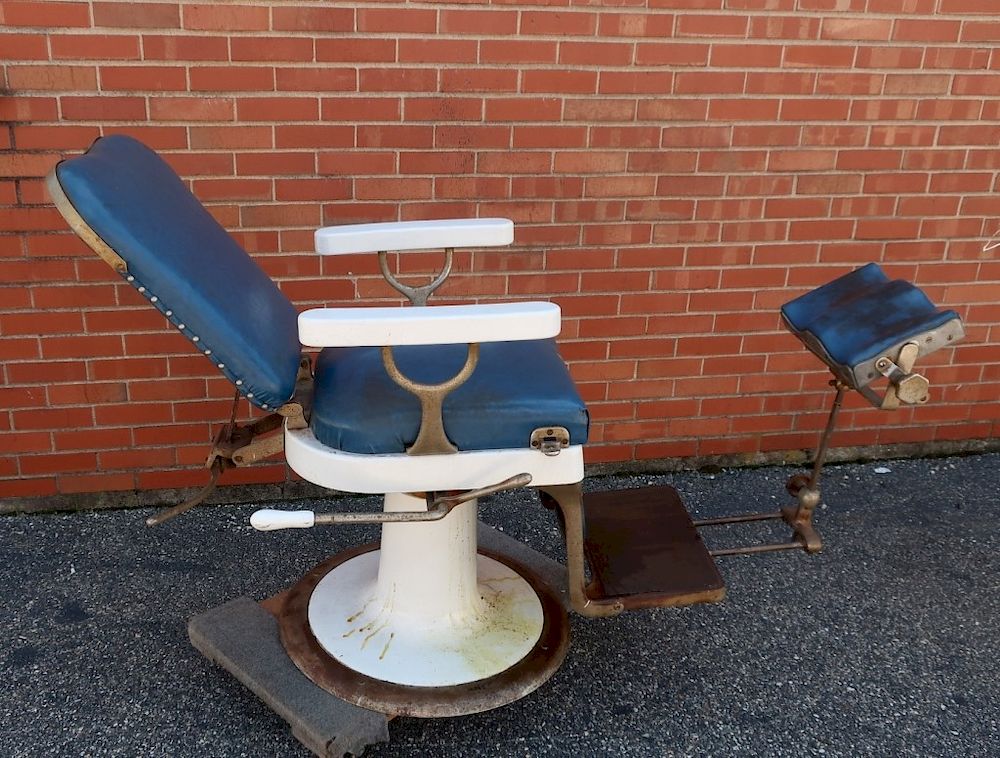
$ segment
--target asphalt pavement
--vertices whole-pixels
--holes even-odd
[[[816,520],[826,548],[817,556],[797,552],[719,559],[729,595],[720,605],[636,612],[605,621],[572,617],[573,641],[565,664],[549,682],[521,701],[485,714],[442,720],[397,719],[390,724],[391,743],[370,747],[365,756],[1000,756],[1000,454],[830,466]],[[264,598],[283,589],[328,555],[378,535],[372,527],[336,527],[258,535],[247,524],[254,505],[206,507],[153,530],[142,525],[148,510],[7,516],[0,519],[0,606],[5,640],[0,649],[0,756],[308,756],[282,721],[224,671],[203,658],[187,642],[186,620],[237,596]],[[590,479],[590,490],[672,483],[697,517],[709,517],[785,504],[784,483],[792,469],[768,468]],[[531,492],[498,494],[481,502],[481,518],[550,557],[564,559],[557,525]],[[709,541],[719,546],[766,537],[743,525],[711,533]],[[301,506],[345,510],[378,507],[374,498],[340,498]]]

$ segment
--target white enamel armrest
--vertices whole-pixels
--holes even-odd
[[[513,221],[501,218],[484,218],[374,223],[325,227],[315,231],[316,252],[323,255],[338,255],[367,252],[421,250],[498,246],[509,245],[513,240]]]
[[[298,316],[299,339],[303,345],[311,347],[340,347],[451,344],[527,340],[555,337],[559,334],[561,310],[557,304],[545,302],[508,303],[436,306],[414,308],[384,307],[358,307],[311,309]]]

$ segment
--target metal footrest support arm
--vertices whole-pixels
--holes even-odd
[[[571,606],[574,612],[587,617],[609,617],[618,615],[624,611],[625,605],[618,599],[597,599],[593,597],[591,586],[586,577],[586,561],[584,551],[584,527],[582,487],[580,483],[573,484],[541,487],[540,492],[554,501],[562,517],[566,541],[568,577]]]
[[[810,553],[820,552],[822,541],[812,522],[814,512],[821,499],[819,481],[845,392],[850,387],[836,378],[829,382],[836,392],[826,425],[821,437],[810,474],[794,474],[786,484],[787,491],[798,501],[796,505],[786,507],[776,512],[748,514],[726,517],[697,520],[693,522],[696,528],[712,526],[780,519],[784,520],[794,531],[790,542],[713,550],[709,553],[714,557],[772,552],[793,549],[802,549]]]

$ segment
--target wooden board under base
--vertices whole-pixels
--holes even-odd
[[[388,716],[345,703],[312,683],[289,659],[280,640],[278,624],[273,614],[282,604],[282,593],[259,603],[245,597],[238,598],[192,618],[188,626],[190,641],[204,656],[228,671],[288,723],[293,735],[307,748],[322,758],[339,758],[346,755],[361,756],[366,746],[389,740]],[[563,566],[496,530],[480,523],[478,536],[480,547],[509,555],[532,569],[555,590],[565,605],[566,572]]]

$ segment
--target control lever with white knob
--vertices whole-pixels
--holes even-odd
[[[312,511],[289,511],[274,509],[261,509],[251,515],[250,524],[259,531],[268,531],[295,528],[310,528],[316,525],[341,524],[418,522],[436,521],[444,518],[452,509],[465,502],[500,491],[527,486],[533,478],[527,472],[509,478],[495,485],[457,493],[436,495],[429,492],[427,498],[428,506],[426,511],[414,511],[367,513],[332,513],[316,514]]]
[[[290,511],[275,509],[261,509],[252,514],[250,520],[251,525],[259,531],[267,531],[298,528],[312,528],[315,523],[315,515],[313,511],[304,510],[296,511]]]

